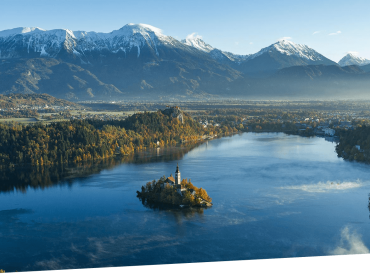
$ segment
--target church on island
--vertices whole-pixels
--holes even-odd
[[[175,175],[175,179],[172,175],[172,174],[168,177],[166,179],[162,185],[161,186],[163,189],[167,183],[168,184],[175,188],[177,188],[178,193],[181,194],[187,190],[188,190],[186,187],[181,185],[181,172],[180,174],[178,163],[177,165]],[[195,192],[193,189],[189,189],[190,193],[194,196]]]
[[[175,174],[175,178],[171,174],[167,179],[165,176],[161,177],[158,181],[154,180],[146,183],[146,185],[141,187],[141,191],[137,191],[137,196],[142,200],[143,204],[148,203],[160,203],[176,205],[182,207],[190,207],[194,206],[199,207],[208,207],[212,206],[212,200],[204,189],[198,188],[191,183],[190,179],[181,179],[181,175],[178,164],[177,165]]]

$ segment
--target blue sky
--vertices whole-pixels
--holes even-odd
[[[0,30],[23,27],[35,26],[46,29],[66,28],[73,30],[108,32],[119,28],[128,23],[146,23],[162,29],[164,34],[180,39],[184,38],[189,34],[196,32],[209,44],[220,49],[239,54],[247,54],[254,53],[284,37],[290,37],[292,42],[306,44],[331,59],[337,61],[349,51],[356,52],[361,56],[370,59],[370,0],[337,1],[327,0],[294,1],[288,0],[273,1],[269,0],[249,1],[223,0],[204,1],[200,0],[176,1],[160,0],[154,1],[82,0],[47,1],[43,0],[0,0],[1,15],[0,20]]]

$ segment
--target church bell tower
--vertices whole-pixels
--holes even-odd
[[[181,183],[181,172],[180,174],[178,163],[177,166],[175,174],[175,183],[176,185],[180,185]]]

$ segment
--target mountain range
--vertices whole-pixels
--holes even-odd
[[[370,61],[348,54],[338,64],[322,55],[310,47],[285,40],[278,41],[254,54],[246,55],[238,55],[220,50],[209,45],[198,36],[192,35],[181,41],[169,36],[164,35],[160,29],[146,24],[127,24],[120,29],[107,33],[72,31],[67,29],[45,30],[38,28],[17,28],[0,32],[0,93],[47,93],[56,97],[72,100],[91,100],[158,99],[166,100],[171,98],[198,99],[221,97],[226,98],[265,98],[276,99],[293,98],[334,97],[349,98],[353,92],[357,92],[359,97],[367,97],[370,80]]]

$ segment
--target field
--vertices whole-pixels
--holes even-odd
[[[21,124],[26,124],[38,122],[38,119],[34,118],[6,118],[4,119],[0,119],[1,124],[2,123],[11,122],[17,122]]]
[[[70,118],[64,118],[61,116],[60,118],[56,117],[57,113],[41,113],[39,118],[29,117],[31,118],[6,118],[0,119],[0,123],[4,123],[15,122],[26,125],[38,122],[43,122],[41,123],[47,124],[53,122],[67,121]],[[87,116],[85,117],[93,116],[97,117],[101,116],[118,117],[126,116],[126,117],[142,111],[99,111],[77,110],[72,110],[68,112],[73,116]],[[49,121],[48,117],[51,117],[54,116],[54,118],[50,120]]]

